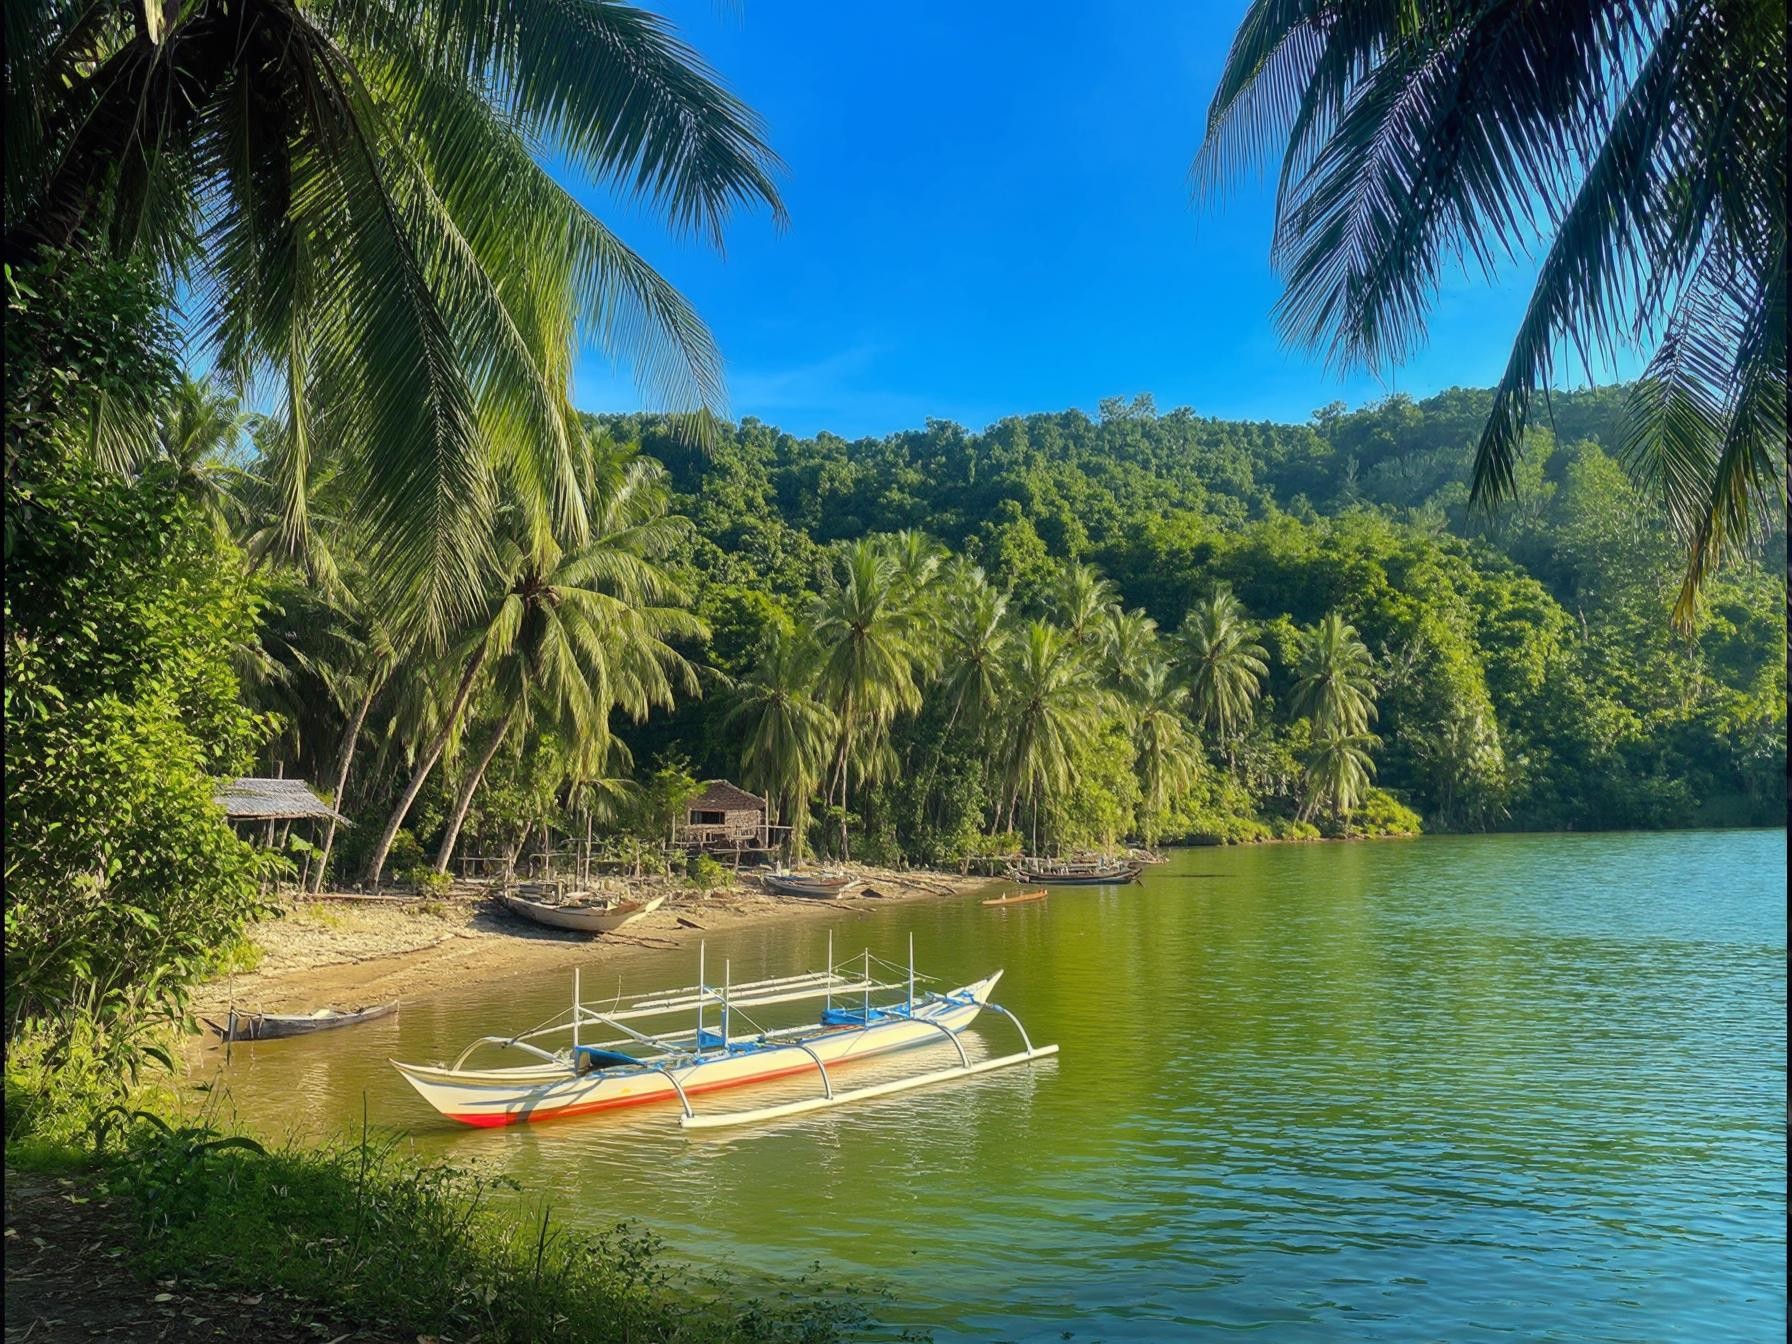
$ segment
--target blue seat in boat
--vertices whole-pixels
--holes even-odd
[[[616,1051],[594,1046],[579,1045],[571,1048],[578,1065],[578,1072],[583,1073],[608,1067],[639,1065],[640,1061],[635,1057]]]
[[[823,1025],[866,1025],[883,1015],[881,1010],[872,1007],[868,1014],[864,1007],[858,1008],[824,1008],[821,1019]]]

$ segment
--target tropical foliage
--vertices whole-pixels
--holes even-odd
[[[759,125],[657,17],[625,5],[507,0],[423,1],[201,0],[183,6],[102,1],[9,5],[6,26],[6,254],[10,264],[79,244],[154,265],[164,281],[185,283],[191,317],[224,377],[281,388],[281,528],[295,540],[309,531],[311,458],[329,443],[355,487],[344,495],[360,522],[370,593],[437,643],[478,604],[493,559],[488,522],[500,498],[521,509],[531,538],[581,542],[584,519],[566,392],[577,343],[591,338],[631,363],[660,403],[712,410],[720,405],[719,360],[706,328],[682,298],[542,167],[542,158],[637,196],[675,228],[715,239],[739,207],[780,207]],[[118,458],[148,424],[121,402],[101,402],[95,442]]]
[[[1701,587],[1720,560],[1735,558],[1784,514],[1786,499],[1786,28],[1784,6],[1767,0],[1673,0],[1649,6],[1614,0],[1481,0],[1412,5],[1385,0],[1328,7],[1255,0],[1244,17],[1212,101],[1195,171],[1206,186],[1226,181],[1259,156],[1280,149],[1272,258],[1287,283],[1279,314],[1290,341],[1327,349],[1336,363],[1381,370],[1417,347],[1446,265],[1462,256],[1491,274],[1500,260],[1539,245],[1542,257],[1533,294],[1477,440],[1473,492],[1486,501],[1514,498],[1535,404],[1557,382],[1562,351],[1590,360],[1653,339],[1648,369],[1629,397],[1627,424],[1614,447],[1659,502],[1686,555],[1675,617],[1689,625]]]

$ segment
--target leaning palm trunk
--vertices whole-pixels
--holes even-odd
[[[324,844],[320,855],[312,888],[313,892],[321,892],[326,878],[338,826],[337,816],[341,810],[358,738],[382,682],[376,681],[370,684],[345,732],[339,749],[337,774],[333,799],[333,812],[327,826]]]
[[[389,818],[380,840],[368,864],[366,881],[377,885],[396,834],[432,770],[445,750],[452,733],[471,698],[485,655],[483,643],[470,657],[453,701],[441,727],[417,762],[404,792]]]
[[[514,719],[515,705],[507,710],[494,731],[482,755],[463,783],[457,795],[434,865],[437,872],[446,872],[461,830],[472,801],[490,763],[505,738]]]

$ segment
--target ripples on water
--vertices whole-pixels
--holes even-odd
[[[559,977],[470,986],[354,1032],[238,1050],[229,1085],[244,1114],[268,1128],[295,1122],[313,1132],[358,1123],[364,1095],[375,1121],[408,1128],[424,1152],[503,1168],[577,1220],[641,1219],[688,1253],[776,1271],[824,1266],[878,1277],[893,1290],[902,1322],[932,1327],[938,1339],[1181,1339],[1252,1330],[1271,1340],[1768,1340],[1785,1327],[1786,929],[1784,831],[1633,836],[1504,837],[1187,852],[1122,892],[1056,891],[1046,903],[989,911],[972,899],[903,906],[833,920],[838,948],[900,957],[912,930],[925,968],[958,983],[1005,965],[1001,994],[1037,1039],[1063,1045],[1057,1060],[755,1129],[686,1136],[666,1108],[490,1132],[443,1128],[383,1061],[451,1057],[470,1036],[527,1025],[559,1009],[569,989]],[[823,962],[826,930],[807,922],[742,930],[710,940],[709,955],[732,957],[737,980]],[[643,953],[608,961],[585,980],[642,989],[691,981],[687,954]],[[953,1058],[945,1045],[911,1063],[869,1063],[848,1075],[854,1084]],[[1011,1025],[983,1026],[984,1049],[1014,1049]],[[752,1100],[813,1090],[799,1077]]]

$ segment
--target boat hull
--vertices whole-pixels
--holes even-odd
[[[839,899],[850,884],[845,880],[820,882],[766,875],[760,879],[767,888],[777,893],[811,899]]]
[[[206,1018],[207,1025],[225,1041],[258,1041],[284,1038],[340,1028],[385,1017],[397,1011],[398,1001],[386,1004],[325,1016],[309,1016],[230,1013],[223,1026]]]
[[[665,896],[658,896],[643,902],[629,903],[628,909],[609,909],[556,906],[507,893],[503,899],[510,910],[529,921],[548,927],[574,932],[593,933],[612,932],[653,912],[663,903]]]
[[[823,1027],[789,1042],[755,1046],[752,1038],[735,1038],[733,1051],[666,1067],[678,1087],[664,1073],[639,1069],[615,1069],[573,1077],[565,1066],[548,1065],[483,1071],[456,1070],[392,1062],[428,1104],[447,1118],[475,1127],[495,1127],[591,1114],[606,1110],[677,1100],[679,1089],[690,1096],[808,1073],[819,1076],[815,1057],[829,1068],[945,1039],[941,1027],[959,1033],[974,1022],[999,978],[999,973],[952,993],[944,1002],[917,1009],[914,1017],[887,1017],[866,1025]]]
[[[1061,874],[1025,872],[1020,876],[1022,881],[1050,886],[1106,886],[1123,885],[1137,881],[1139,874],[1137,867],[1129,869],[1098,873],[1065,873]]]

